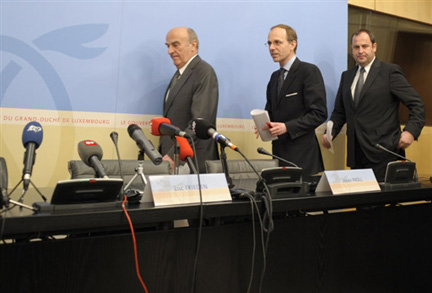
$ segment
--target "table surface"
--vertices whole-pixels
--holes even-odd
[[[17,207],[3,214],[0,221],[3,225],[3,238],[24,237],[29,237],[45,233],[50,235],[97,231],[112,231],[128,229],[128,223],[119,201],[106,206],[98,204],[92,205],[87,204],[87,209],[72,209],[65,204],[62,210],[36,213]],[[378,205],[391,204],[432,200],[432,185],[427,177],[422,177],[418,179],[422,183],[420,188],[405,190],[379,191],[333,195],[328,192],[299,197],[287,198],[277,198],[272,200],[273,213],[281,213],[301,211],[307,212],[336,210]],[[135,227],[154,225],[180,219],[199,219],[201,208],[199,204],[182,205],[159,207],[154,207],[153,203],[128,204],[127,209]],[[205,219],[241,216],[251,216],[251,202],[245,197],[244,199],[234,199],[229,202],[204,203],[202,208]],[[262,208],[262,199],[256,198],[258,205]]]

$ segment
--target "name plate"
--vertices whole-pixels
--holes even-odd
[[[198,180],[198,176],[193,174],[187,175],[159,175],[149,176],[150,185],[154,204],[156,206],[161,206],[187,204],[193,204],[200,203],[200,198]],[[232,199],[227,183],[225,175],[222,173],[217,173],[213,174],[201,174],[200,177],[202,200],[204,202],[232,201]]]
[[[320,192],[330,191],[334,194],[344,194],[361,192],[376,191],[381,191],[380,187],[376,179],[372,169],[357,169],[353,170],[325,171],[320,180],[315,191]]]

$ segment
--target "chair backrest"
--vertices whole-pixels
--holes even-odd
[[[96,172],[90,167],[80,160],[72,160],[68,162],[68,170],[71,175],[71,179],[92,178],[96,177]],[[166,175],[170,174],[170,166],[168,162],[164,161],[159,165],[155,165],[150,161],[141,161],[143,164],[143,172],[146,177],[150,175]],[[138,167],[140,161],[136,160],[121,160],[121,166],[125,185],[137,174],[136,170]],[[108,176],[112,178],[121,178],[119,164],[117,160],[102,160],[101,162]],[[131,186],[132,188],[141,189],[142,183],[141,179],[138,175]]]
[[[234,180],[243,179],[258,179],[258,177],[254,171],[250,166],[245,160],[227,160],[227,164],[230,177]],[[279,167],[278,160],[272,159],[253,159],[249,160],[256,170],[260,173],[262,169],[268,168]],[[209,160],[205,161],[207,173],[223,173],[222,164],[220,160]]]

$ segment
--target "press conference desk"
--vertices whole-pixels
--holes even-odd
[[[432,230],[429,225],[432,221],[432,185],[424,184],[421,189],[341,195],[320,194],[301,198],[277,199],[273,200],[274,230],[270,236],[265,275],[262,292],[421,292],[432,289],[429,279],[432,268]],[[0,292],[140,292],[140,286],[135,273],[132,245],[128,224],[120,207],[112,209],[68,213],[9,216],[4,224],[3,237],[19,239],[16,243],[0,245]],[[200,210],[198,205],[158,208],[143,203],[128,208],[136,231],[141,274],[151,292],[191,292],[192,272],[196,248],[197,227],[171,229],[170,222],[179,219],[199,219]],[[252,256],[252,239],[251,210],[249,200],[226,202],[205,204],[203,209],[206,225],[203,229],[197,271],[197,292],[247,292]],[[256,292],[263,262],[260,247],[258,243],[252,292]],[[70,235],[64,239],[50,240],[50,235]],[[44,241],[26,241],[37,236]],[[329,210],[329,213],[312,213]],[[403,202],[416,204],[398,205]]]

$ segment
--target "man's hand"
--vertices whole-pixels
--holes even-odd
[[[284,134],[287,133],[287,129],[285,123],[277,122],[271,122],[267,123],[267,126],[263,127],[263,130],[269,130],[270,134],[274,137],[276,137]]]
[[[400,141],[399,139],[398,147],[402,149],[406,149],[408,147],[412,144],[414,140],[414,136],[409,132],[407,131],[403,131],[401,134]]]
[[[325,133],[322,137],[322,143],[323,147],[328,148],[326,149],[330,149],[331,146],[329,140],[328,142],[327,136]],[[331,136],[331,140],[333,140],[333,136]]]
[[[174,171],[174,163],[173,159],[170,156],[166,154],[167,155],[164,155],[162,159],[165,161],[168,161],[170,164],[170,171],[172,175]]]
[[[260,136],[259,132],[255,125],[254,126],[254,132],[256,136],[256,138],[257,140]]]

